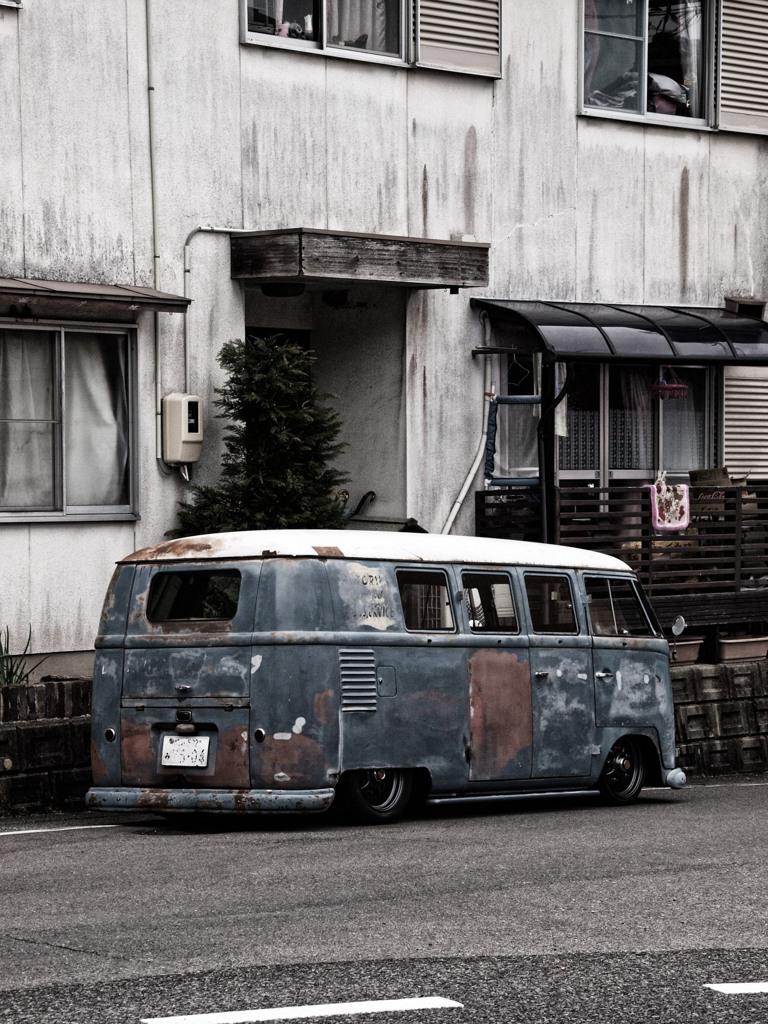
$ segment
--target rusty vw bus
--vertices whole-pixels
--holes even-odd
[[[612,557],[565,547],[479,538],[401,533],[291,530],[221,534],[170,541],[134,553],[119,563],[107,594],[97,639],[92,705],[93,786],[87,796],[88,807],[109,810],[272,812],[323,811],[339,799],[361,819],[377,823],[400,817],[412,799],[465,797],[592,788],[617,805],[635,800],[644,784],[682,786],[686,777],[676,766],[669,647],[631,569]]]

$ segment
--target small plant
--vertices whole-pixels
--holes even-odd
[[[27,667],[23,659],[27,656],[31,642],[31,626],[30,626],[26,643],[22,652],[17,655],[11,654],[10,634],[9,627],[5,628],[4,634],[0,632],[0,686],[26,685],[33,672],[46,660],[47,656],[42,657],[34,665]]]

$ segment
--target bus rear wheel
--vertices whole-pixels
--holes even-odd
[[[628,804],[636,800],[643,786],[645,771],[645,761],[641,745],[635,738],[627,736],[617,741],[610,750],[598,783],[600,791],[605,801],[614,805]]]
[[[396,768],[360,770],[348,773],[344,778],[344,791],[345,803],[355,820],[365,823],[384,823],[396,820],[404,814],[410,802],[413,789],[413,779],[411,770]]]

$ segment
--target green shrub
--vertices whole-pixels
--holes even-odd
[[[317,391],[311,373],[312,355],[304,349],[278,335],[267,338],[250,337],[225,343],[217,359],[229,375],[226,384],[216,390],[217,417],[227,420],[220,481],[212,486],[191,485],[188,500],[179,505],[179,529],[168,534],[175,537],[228,531],[288,528],[342,528],[346,523],[335,493],[348,478],[333,467],[333,462],[346,446],[338,440],[341,424],[338,414],[326,403],[331,396]]]

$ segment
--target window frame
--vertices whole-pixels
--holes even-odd
[[[230,569],[222,568],[207,569],[203,568],[186,569],[179,565],[163,568],[152,576],[149,587],[146,606],[146,620],[155,626],[196,623],[231,623],[237,616],[239,610],[243,579],[242,571],[235,568]],[[224,578],[237,580],[237,598],[231,615],[172,616],[169,614],[164,617],[157,615],[157,606],[166,595],[163,589],[169,586],[167,582],[173,576],[181,581],[181,587],[191,586],[194,579],[206,580],[205,601],[208,601],[208,592],[210,585],[214,580]],[[170,597],[172,610],[178,596],[178,591]]]
[[[59,423],[55,435],[54,463],[53,468],[55,509],[36,510],[31,508],[0,509],[0,523],[46,523],[112,521],[136,521],[139,517],[138,450],[137,343],[138,328],[135,324],[85,321],[36,320],[32,323],[14,318],[0,318],[0,330],[35,332],[54,336],[53,398],[55,422]],[[65,389],[66,383],[66,335],[73,334],[114,335],[122,340],[126,347],[127,438],[128,450],[128,503],[123,505],[89,506],[66,505],[65,472],[67,450]]]
[[[502,570],[466,568],[461,569],[461,589],[464,595],[463,605],[470,633],[481,636],[486,636],[490,634],[497,635],[515,636],[521,634],[520,613],[512,579],[509,573]],[[473,625],[473,620],[470,611],[470,602],[469,591],[477,588],[467,581],[478,577],[487,579],[491,587],[503,581],[507,585],[514,619],[514,628],[509,628],[481,626]],[[498,608],[494,597],[493,613],[498,615]]]
[[[586,45],[586,0],[580,0],[579,44],[578,49],[579,71],[578,112],[582,116],[633,122],[648,126],[652,125],[702,131],[711,131],[717,129],[717,87],[722,59],[718,48],[721,11],[721,0],[702,0],[703,10],[703,29],[705,40],[703,47],[703,73],[705,94],[703,100],[704,116],[700,118],[655,113],[647,111],[648,9],[649,0],[642,0],[645,11],[642,42],[643,72],[639,77],[642,87],[640,112],[602,108],[586,104],[584,84]]]
[[[575,637],[582,635],[582,623],[578,610],[577,597],[578,591],[575,585],[575,581],[565,572],[543,570],[525,570],[522,575],[523,589],[526,613],[528,620],[531,635],[540,637],[561,636]],[[575,629],[565,631],[561,629],[551,629],[545,630],[536,628],[528,587],[528,580],[535,579],[561,582],[565,580],[570,596],[570,608]]]
[[[421,566],[414,568],[407,566],[398,566],[395,572],[395,577],[403,624],[406,632],[414,634],[428,634],[455,635],[458,630],[458,618],[451,593],[452,581],[445,569],[438,567]],[[430,577],[438,576],[442,578],[445,587],[446,607],[450,613],[451,625],[447,626],[418,628],[408,624],[408,615],[405,602],[403,598],[403,583],[409,584],[417,582],[415,578],[419,576]],[[401,576],[409,576],[415,579],[401,580]],[[426,586],[432,585],[427,582]]]
[[[556,476],[558,481],[589,481],[600,487],[607,487],[615,483],[648,482],[649,474],[655,474],[659,466],[664,465],[665,404],[658,396],[651,399],[650,418],[652,466],[633,469],[624,469],[610,466],[611,415],[610,394],[610,376],[613,369],[619,370],[651,367],[656,373],[659,365],[636,362],[611,362],[596,364],[599,374],[598,384],[597,463],[593,468],[572,469],[562,468],[561,443],[555,445]],[[705,468],[717,464],[722,446],[722,417],[716,414],[722,404],[723,372],[721,367],[692,363],[674,364],[673,368],[683,373],[687,370],[704,372],[704,408],[703,415],[706,431],[704,443],[704,458]],[[687,479],[687,472],[676,467],[670,468],[669,479]]]
[[[320,7],[320,30],[318,40],[303,40],[287,38],[264,33],[250,31],[248,27],[248,0],[240,0],[241,36],[241,44],[257,45],[295,52],[311,53],[322,56],[396,66],[408,66],[412,59],[412,44],[407,29],[413,22],[413,0],[398,0],[400,8],[400,51],[398,55],[393,55],[351,48],[326,43],[325,28],[327,21],[327,0],[314,0]]]
[[[593,638],[601,640],[633,639],[646,640],[663,639],[663,634],[636,580],[626,577],[590,572],[584,572],[583,581],[590,632]],[[617,632],[599,632],[596,627],[596,616],[593,610],[593,602],[594,594],[589,591],[592,583],[603,583],[607,585],[611,604],[614,605],[613,587],[627,587],[635,598],[636,606],[640,611],[649,632],[641,633],[627,631]],[[614,623],[616,623],[616,618],[614,613]]]
[[[400,11],[400,52],[396,55],[326,44],[327,0],[314,0],[320,7],[321,38],[312,41],[278,37],[271,34],[250,31],[248,27],[248,0],[240,0],[240,44],[263,46],[295,53],[305,53],[405,68],[431,68],[452,73],[494,79],[502,77],[503,0],[479,0],[471,12],[477,30],[475,34],[462,31],[471,10],[467,2],[454,5],[455,10],[447,12],[446,31],[435,32],[435,0],[398,0]]]

